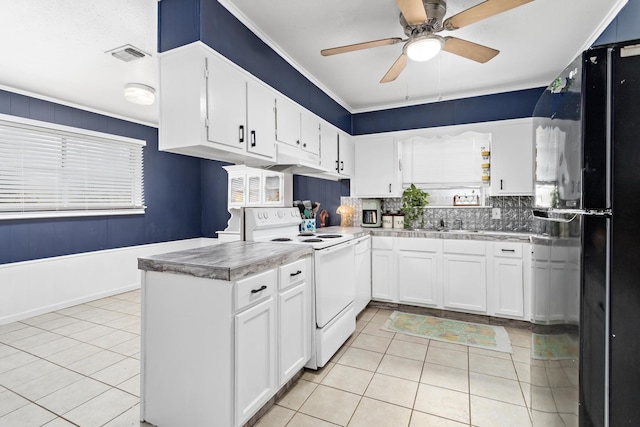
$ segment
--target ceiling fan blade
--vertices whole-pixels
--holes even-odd
[[[448,30],[453,30],[458,29],[506,11],[523,5],[534,0],[487,0],[473,7],[467,9],[445,20],[443,27]]]
[[[495,57],[500,52],[497,50],[465,40],[453,37],[445,37],[445,42],[442,50],[481,63],[485,63]]]
[[[416,24],[421,23],[427,21],[427,15],[422,0],[396,0],[401,12],[408,24]]]
[[[348,45],[333,48],[325,49],[320,52],[322,56],[327,56],[349,52],[381,46],[397,44],[402,42],[404,40],[401,38],[388,38],[384,39]]]
[[[404,69],[406,67],[408,59],[407,55],[403,52],[394,63],[381,80],[380,83],[385,83],[390,82],[395,80]]]

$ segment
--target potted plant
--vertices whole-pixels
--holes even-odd
[[[403,191],[402,200],[402,206],[401,210],[405,216],[405,228],[410,228],[414,226],[413,224],[419,221],[420,228],[424,228],[424,207],[428,205],[427,199],[429,194],[421,189],[417,188],[413,183]]]

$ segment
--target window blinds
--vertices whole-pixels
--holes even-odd
[[[20,218],[89,215],[144,213],[144,200],[143,169],[143,141],[27,120],[17,122],[0,120],[0,218]]]

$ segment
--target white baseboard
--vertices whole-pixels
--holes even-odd
[[[0,265],[0,325],[97,299],[140,288],[141,275],[137,267],[138,257],[199,247],[218,243],[217,239],[203,238],[183,240],[136,246],[62,256]]]

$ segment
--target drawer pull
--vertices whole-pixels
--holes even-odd
[[[266,289],[267,289],[267,287],[266,285],[262,285],[260,288],[256,289],[252,289],[251,292],[253,294],[258,293]]]
[[[501,249],[502,252],[515,252],[515,250],[513,249]]]
[[[290,273],[290,276],[293,277],[298,275],[302,273],[302,271],[300,270],[298,270],[294,273]]]

